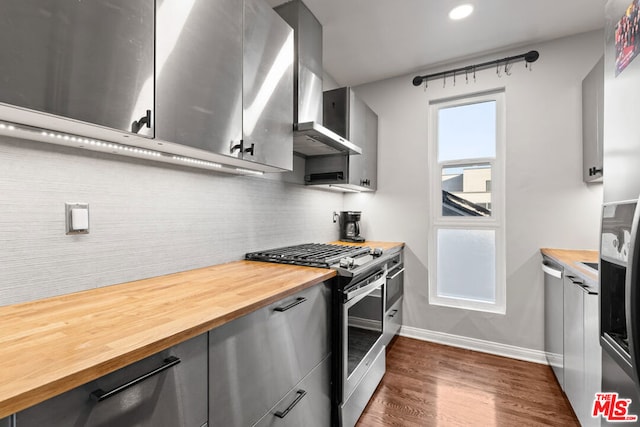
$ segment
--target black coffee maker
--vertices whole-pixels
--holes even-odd
[[[341,211],[339,219],[340,229],[340,241],[349,242],[363,242],[365,241],[364,237],[360,236],[360,230],[359,223],[361,216],[361,212],[357,211]]]

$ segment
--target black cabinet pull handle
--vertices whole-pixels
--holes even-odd
[[[133,133],[138,133],[145,124],[147,128],[151,128],[151,110],[146,110],[146,115],[141,118],[137,121],[134,121],[131,126],[131,129]]]
[[[283,312],[288,310],[306,301],[306,297],[298,297],[298,298],[289,304],[285,306],[277,307],[273,311]]]
[[[141,382],[166,370],[180,363],[180,359],[174,356],[170,356],[164,360],[161,366],[136,378],[109,391],[103,391],[102,389],[98,389],[90,393],[90,399],[96,402],[100,402],[112,397],[121,392]]]
[[[594,167],[589,168],[589,176],[593,176],[603,172],[603,168],[598,168],[594,166]]]
[[[232,154],[236,151],[238,150],[243,151],[244,143],[243,145],[243,140],[240,140],[239,143],[235,144],[233,142],[231,143],[230,152]]]
[[[395,310],[392,310],[388,317],[392,318],[395,317],[396,313],[397,315],[398,310],[397,309],[393,309]]]
[[[249,154],[254,155],[254,152],[255,144],[252,143],[250,147],[243,150],[245,154],[246,153],[251,153]]]
[[[287,416],[290,411],[296,406],[307,393],[306,391],[301,389],[296,392],[297,396],[293,402],[283,411],[279,411],[274,414],[275,416],[279,418],[283,418]]]

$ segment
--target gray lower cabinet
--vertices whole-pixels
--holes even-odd
[[[591,417],[591,409],[596,393],[600,391],[601,353],[599,342],[598,303],[598,295],[590,293],[583,285],[582,280],[573,276],[566,275],[564,281],[564,390],[582,426],[598,426],[600,420]]]
[[[404,291],[404,254],[402,250],[400,253],[394,256],[388,264],[388,273],[386,278],[385,293],[385,312],[383,326],[382,344],[387,347],[394,337],[399,334],[402,325],[403,315],[402,307]]]
[[[326,359],[330,352],[330,289],[327,284],[319,284],[226,324],[209,332],[209,418],[211,426],[250,426],[259,421],[277,404],[295,401],[296,386]],[[315,400],[302,397],[299,404],[304,408],[308,405],[322,405],[323,399]],[[293,418],[295,408],[290,411]],[[315,380],[309,379],[313,385]],[[322,378],[325,374],[318,373]],[[317,409],[307,409],[313,412]]]
[[[207,334],[203,334],[93,381],[16,414],[16,425],[22,427],[63,426],[86,427],[198,427],[207,426],[207,378],[203,373],[207,371]]]
[[[563,279],[564,271],[562,267],[546,257],[543,258],[542,268],[544,272],[544,331],[545,353],[547,361],[552,368],[559,384],[564,390],[564,375],[563,371],[564,361],[564,339],[563,322],[564,310],[563,304],[564,298]]]
[[[5,417],[7,418],[0,419],[0,427],[13,427],[13,425],[11,423],[11,417]]]
[[[582,395],[584,387],[583,373],[584,371],[583,354],[584,350],[583,344],[584,328],[583,323],[584,313],[583,309],[584,297],[584,293],[581,287],[572,281],[572,276],[565,276],[564,285],[564,339],[563,343],[564,351],[564,390],[578,418],[581,419],[581,414],[585,411],[582,402]]]
[[[595,394],[601,391],[602,369],[602,351],[599,340],[600,335],[599,310],[599,299],[597,294],[587,293],[584,296],[584,362],[585,369],[584,375],[584,385],[585,401],[587,413],[586,421],[583,422],[583,426],[594,425],[600,425],[596,423],[589,416],[591,412]]]

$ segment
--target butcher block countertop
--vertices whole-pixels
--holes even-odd
[[[0,307],[0,419],[116,370],[309,287],[336,276],[334,270],[246,261],[238,261],[230,263],[116,285],[15,305]]]
[[[598,275],[593,273],[590,269],[586,268],[579,263],[584,262],[588,262],[599,263],[599,252],[590,250],[574,250],[562,249],[542,248],[541,253],[556,261],[565,267],[571,270],[576,274],[589,281],[596,282],[598,281]]]
[[[404,248],[404,242],[389,242],[371,241],[367,241],[359,243],[345,242],[339,241],[335,241],[330,244],[335,244],[355,246],[367,246],[373,249],[378,247],[384,251],[389,251]]]

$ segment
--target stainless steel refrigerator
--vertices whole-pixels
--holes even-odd
[[[601,247],[600,340],[602,347],[602,392],[617,392],[621,398],[632,399],[627,412],[640,416],[640,388],[638,384],[640,361],[640,238],[637,234],[640,218],[640,208],[636,208],[640,192],[640,57],[636,57],[640,50],[640,0],[608,0],[605,9],[606,16],[605,33],[604,136],[603,142],[604,154],[604,198]],[[603,418],[603,425],[609,424]]]

